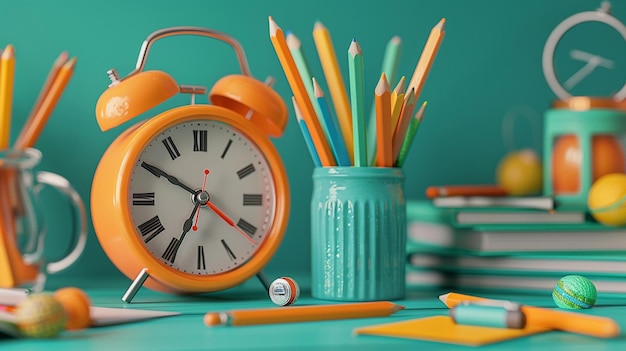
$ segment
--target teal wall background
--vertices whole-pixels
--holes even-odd
[[[268,74],[278,79],[275,88],[288,103],[291,92],[269,38],[268,15],[272,16],[284,30],[292,30],[301,40],[314,75],[322,76],[311,33],[315,20],[321,20],[331,32],[341,68],[347,78],[347,62],[344,55],[352,38],[357,38],[363,48],[367,91],[373,92],[380,70],[385,44],[395,34],[404,40],[399,73],[411,76],[430,30],[444,16],[447,20],[445,38],[421,97],[429,101],[426,117],[405,166],[407,199],[423,198],[425,187],[432,184],[490,183],[494,181],[495,167],[502,156],[513,148],[531,147],[541,153],[541,115],[555,98],[542,74],[541,56],[545,40],[557,24],[572,14],[597,8],[600,0],[533,0],[521,1],[481,0],[395,1],[319,0],[312,2],[279,0],[263,1],[163,1],[137,1],[23,0],[0,2],[0,46],[14,43],[17,58],[12,135],[17,135],[55,58],[63,49],[79,59],[75,73],[36,145],[45,154],[39,169],[56,172],[68,178],[89,206],[92,177],[101,155],[112,140],[123,131],[123,127],[104,133],[99,130],[94,115],[95,102],[108,85],[106,71],[114,66],[123,77],[134,68],[141,43],[151,32],[165,27],[183,25],[203,26],[224,32],[237,38],[245,49],[253,74],[262,81]],[[292,191],[292,210],[287,234],[278,253],[267,268],[268,273],[287,275],[309,270],[309,205],[312,165],[289,103],[290,121],[283,137],[273,140],[285,162]],[[163,70],[173,75],[180,84],[212,85],[218,78],[238,71],[232,49],[222,43],[205,38],[175,37],[159,41],[151,51],[146,68]],[[101,250],[90,223],[89,246],[79,262],[64,275],[119,274]],[[63,246],[69,217],[56,203],[56,194],[45,193],[48,204],[51,256]],[[585,33],[579,33],[581,39],[592,42],[598,52],[607,56],[620,52],[624,66],[626,47],[618,39],[606,44],[600,36],[604,29],[595,27]],[[510,111],[521,111],[512,139],[502,135],[502,120]],[[188,97],[177,97],[140,117],[146,118],[170,107],[187,103]],[[587,84],[598,86],[615,79],[622,84],[626,79],[623,70]],[[613,14],[626,21],[626,2],[613,0]],[[569,74],[579,68],[571,65]]]

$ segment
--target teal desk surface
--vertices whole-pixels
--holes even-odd
[[[50,351],[59,350],[230,350],[385,350],[389,351],[410,350],[466,350],[473,349],[496,350],[586,350],[625,350],[626,344],[626,296],[599,297],[597,306],[581,313],[611,317],[619,323],[622,333],[618,338],[604,339],[555,331],[479,347],[462,346],[424,341],[353,334],[353,329],[359,327],[447,314],[448,310],[437,298],[443,291],[409,291],[405,300],[393,301],[407,308],[388,317],[236,327],[206,327],[203,322],[205,312],[247,308],[276,307],[269,301],[260,283],[254,279],[239,287],[226,291],[200,296],[174,296],[141,289],[130,305],[121,301],[121,296],[130,283],[126,280],[119,278],[92,280],[83,280],[80,285],[89,295],[94,306],[181,312],[181,315],[126,324],[94,328],[73,332],[63,332],[58,338],[45,340],[23,339],[0,339],[0,351],[45,349]],[[535,306],[554,307],[550,295],[498,295],[474,292],[473,295],[512,300]],[[312,299],[306,285],[296,305],[326,304],[331,302]],[[66,285],[65,282],[52,280],[46,290],[52,290]]]

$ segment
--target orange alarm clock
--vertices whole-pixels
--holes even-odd
[[[287,121],[287,111],[284,102],[270,86],[252,77],[242,48],[234,38],[213,30],[196,27],[171,27],[152,33],[143,43],[135,70],[121,80],[114,69],[108,72],[112,82],[97,102],[96,115],[100,128],[104,131],[117,126],[143,113],[178,93],[205,94],[206,88],[197,86],[179,86],[171,76],[161,71],[143,71],[149,48],[158,39],[175,35],[200,35],[224,41],[235,49],[243,74],[223,77],[214,85],[209,94],[210,104],[194,104],[177,107],[135,124],[116,138],[104,153],[94,175],[91,196],[92,220],[97,237],[104,251],[119,270],[134,281],[124,298],[128,303],[140,286],[144,285],[154,290],[171,293],[198,293],[218,291],[238,285],[254,275],[262,277],[261,271],[279,247],[288,223],[290,197],[287,177],[281,158],[269,138],[281,136]]]

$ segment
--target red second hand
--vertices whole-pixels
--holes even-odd
[[[204,192],[206,187],[206,183],[208,174],[209,174],[209,170],[207,169],[204,170],[204,175],[203,184],[201,190],[202,191]],[[199,216],[201,211],[197,211],[197,213],[195,221],[193,227],[192,226],[193,231],[197,231],[198,230],[197,223],[198,225]]]
[[[240,233],[254,245],[258,244],[247,234],[238,228],[232,219],[231,219],[217,207],[211,202],[210,201],[206,203],[212,210],[228,224],[235,229]]]

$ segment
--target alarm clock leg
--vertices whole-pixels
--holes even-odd
[[[270,283],[267,277],[263,271],[261,269],[256,275],[259,280],[264,287],[266,291],[268,291],[270,286]]]
[[[124,294],[122,298],[122,302],[130,303],[136,294],[143,285],[147,278],[150,276],[147,270],[147,268],[143,268],[133,281],[127,290]]]

